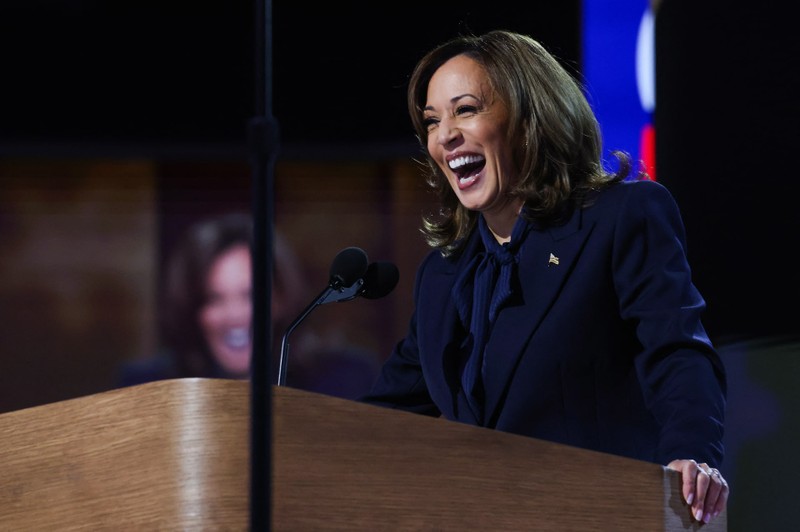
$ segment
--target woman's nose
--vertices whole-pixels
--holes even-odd
[[[438,141],[441,145],[446,145],[451,143],[461,135],[460,129],[449,119],[445,118],[440,121],[437,129]]]
[[[251,319],[252,311],[252,305],[249,299],[237,298],[236,299],[229,301],[226,307],[226,314],[230,320],[247,320]]]

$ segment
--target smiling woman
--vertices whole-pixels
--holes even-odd
[[[248,379],[253,355],[252,332],[252,218],[249,213],[236,211],[204,219],[190,226],[169,254],[161,303],[161,348],[155,356],[129,361],[122,365],[117,385],[128,386],[157,380],[195,377],[208,378]],[[367,391],[377,375],[379,363],[375,353],[357,345],[319,335],[312,329],[306,327],[296,339],[286,385],[338,397],[353,398]],[[310,299],[302,274],[303,265],[284,236],[276,231],[273,260],[271,299],[271,367],[272,384],[276,382],[279,335],[297,316]]]
[[[204,302],[199,311],[199,324],[213,358],[221,369],[234,376],[245,376],[248,372],[252,348],[250,330],[252,314],[251,295],[252,280],[250,251],[246,243],[239,243],[220,254],[214,261],[207,276]]]
[[[130,385],[164,378],[205,377],[245,378],[248,374],[252,349],[250,330],[252,313],[251,296],[252,277],[250,251],[252,232],[250,216],[234,213],[204,221],[192,227],[173,251],[167,264],[166,287],[163,294],[162,333],[164,348],[158,357],[126,364],[122,370],[121,385]]]
[[[425,53],[411,73],[407,97],[409,115],[427,161],[427,182],[442,204],[436,215],[423,218],[423,231],[432,250],[421,260],[415,277],[414,304],[406,336],[397,343],[364,402],[661,464],[681,472],[683,497],[695,520],[707,523],[725,509],[730,487],[716,468],[722,462],[726,383],[725,369],[700,320],[706,303],[692,281],[679,208],[666,187],[632,171],[630,156],[617,150],[618,170],[605,169],[599,125],[580,84],[541,43],[524,34],[495,30],[479,35],[459,35]]]

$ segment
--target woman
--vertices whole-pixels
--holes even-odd
[[[170,256],[167,266],[162,312],[162,336],[165,345],[159,356],[126,364],[122,370],[121,385],[132,385],[160,379],[192,377],[244,379],[249,377],[252,352],[252,262],[251,252],[252,228],[251,215],[243,213],[231,213],[203,220],[192,226]],[[376,356],[368,350],[340,342],[334,343],[318,337],[312,330],[305,328],[295,336],[287,382],[291,387],[352,399],[364,393],[375,379],[379,366]],[[271,305],[272,340],[271,375],[277,376],[280,340],[283,332],[311,301],[308,285],[304,280],[302,264],[282,234],[276,232],[274,236]]]
[[[127,364],[122,371],[122,386],[167,378],[200,377],[243,378],[248,377],[252,346],[251,330],[252,310],[251,300],[252,280],[250,247],[252,235],[250,215],[232,213],[205,220],[192,226],[170,255],[167,265],[162,303],[161,326],[164,347],[159,356]]]
[[[618,152],[619,171],[612,173],[603,167],[598,123],[579,85],[539,43],[524,35],[497,30],[481,36],[460,36],[433,49],[419,61],[410,79],[407,107],[428,162],[428,183],[441,199],[441,212],[423,221],[423,231],[432,249],[417,272],[414,296],[416,307],[408,333],[387,360],[370,394],[363,401],[663,464],[682,473],[684,495],[697,521],[707,522],[724,509],[730,489],[716,468],[721,463],[725,392],[725,370],[699,319],[706,304],[691,281],[682,222],[672,197],[663,186],[646,179],[627,179],[631,165],[626,155]]]

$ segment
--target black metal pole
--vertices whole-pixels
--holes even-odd
[[[249,124],[248,138],[252,169],[252,209],[254,225],[253,258],[253,350],[251,362],[250,455],[250,531],[270,531],[271,505],[271,435],[272,422],[271,409],[271,292],[273,241],[273,170],[279,144],[278,124],[272,115],[272,95],[271,78],[272,66],[271,45],[272,21],[271,4],[266,0],[255,0],[255,114]]]

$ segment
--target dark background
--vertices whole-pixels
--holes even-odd
[[[798,110],[794,24],[780,3],[706,2],[664,1],[657,18],[657,148],[660,180],[672,189],[684,211],[697,283],[710,302],[707,324],[713,335],[726,339],[796,331],[799,275],[794,259],[799,218],[793,214],[798,180],[794,161]],[[253,116],[257,95],[254,70],[254,4],[247,2],[172,2],[16,0],[0,6],[3,73],[0,130],[1,153],[130,153],[168,158],[189,152],[204,157],[218,153],[246,157],[247,121]],[[430,2],[417,4],[325,3],[312,7],[300,2],[272,3],[272,35],[268,38],[273,61],[266,83],[272,88],[273,113],[279,124],[281,156],[312,159],[323,155],[366,159],[386,153],[415,154],[414,136],[405,113],[405,82],[415,60],[434,44],[456,33],[501,27],[528,32],[546,44],[574,72],[580,69],[580,3],[574,1],[528,3],[522,9],[514,1],[450,5]]]
[[[659,180],[673,192],[683,213],[695,282],[709,303],[705,321],[712,339],[720,346],[730,378],[725,473],[734,487],[730,516],[730,529],[791,528],[798,521],[793,481],[800,466],[796,452],[799,360],[796,344],[762,342],[764,338],[798,337],[800,286],[797,143],[800,120],[797,23],[789,2],[662,0],[656,17],[657,161]],[[92,201],[99,180],[80,187],[83,174],[64,168],[65,160],[134,157],[154,166],[158,216],[156,231],[163,252],[205,206],[240,204],[249,192],[247,121],[253,117],[256,99],[254,3],[233,1],[191,2],[186,0],[3,0],[0,11],[0,170],[16,172],[13,162],[24,157],[38,165],[53,160],[31,188],[67,183],[90,198],[64,196],[63,202],[98,209]],[[345,160],[353,162],[355,197],[361,198],[364,182],[357,165],[387,157],[411,157],[418,154],[405,108],[405,83],[415,60],[435,44],[462,31],[504,28],[526,32],[544,42],[571,70],[580,71],[580,3],[576,1],[512,2],[327,3],[275,2],[272,8],[272,109],[280,127],[280,161],[294,162]],[[51,324],[24,334],[23,348],[42,339],[42,349],[14,349],[3,339],[0,403],[8,410],[98,391],[91,367],[134,343],[136,330],[121,335],[105,319],[129,320],[130,305],[117,289],[89,304],[99,316],[84,329],[59,331],[74,322],[38,311],[36,295],[22,285],[12,298],[3,293],[1,324],[14,334],[17,321]],[[0,183],[0,245],[9,234],[5,249],[16,250],[33,237],[14,225],[16,205],[6,205],[3,195],[30,198]],[[286,211],[323,209],[329,196],[317,180],[301,173],[291,174],[294,183],[312,183],[312,202],[287,185],[293,199]],[[64,224],[59,206],[41,216],[54,218],[53,230]],[[106,205],[110,221],[128,203]],[[117,175],[107,183],[109,188],[131,182]],[[92,352],[98,360],[81,365],[80,354]],[[103,271],[109,282],[118,283],[115,272]],[[327,243],[304,240],[308,248]],[[330,189],[347,189],[337,182]]]
[[[697,283],[709,303],[706,325],[717,341],[800,333],[798,305],[800,298],[800,264],[797,258],[800,224],[797,202],[800,189],[797,160],[798,127],[800,119],[800,76],[797,71],[798,43],[796,19],[787,15],[788,2],[693,2],[681,0],[665,0],[656,19],[657,50],[656,54],[657,94],[656,126],[659,179],[670,188],[681,206],[687,228],[690,256]]]
[[[729,339],[796,332],[799,275],[794,258],[798,231],[796,149],[798,119],[795,24],[781,3],[663,1],[657,19],[657,142],[659,177],[674,193],[684,213],[696,282],[709,302],[707,325],[714,338]],[[247,157],[247,121],[253,116],[257,95],[254,70],[254,4],[247,2],[198,2],[18,0],[3,3],[0,12],[3,83],[0,104],[0,154],[134,154],[165,159],[185,155]],[[280,133],[280,156],[298,159],[329,157],[368,159],[387,154],[417,154],[405,108],[405,82],[415,60],[433,45],[456,33],[502,27],[530,33],[546,44],[574,72],[580,71],[580,2],[566,2],[441,4],[324,3],[313,7],[300,2],[275,2],[272,6],[272,33],[268,38],[273,61],[267,80]]]
[[[240,145],[245,141],[247,120],[253,115],[256,95],[254,72],[254,3],[220,1],[103,1],[13,0],[0,5],[0,36],[3,40],[5,70],[16,74],[15,82],[4,84],[2,139],[10,141],[90,141],[93,145],[132,142],[163,153],[164,143],[212,143]],[[404,83],[415,61],[434,44],[459,32],[503,27],[533,33],[574,67],[579,61],[579,1],[558,2],[537,2],[516,10],[514,3],[459,2],[458,7],[436,2],[393,4],[373,2],[327,2],[312,6],[303,2],[273,2],[272,7],[272,34],[268,38],[274,64],[267,83],[273,88],[273,111],[280,124],[282,141],[290,147],[297,143],[408,143],[412,132],[405,113]]]

